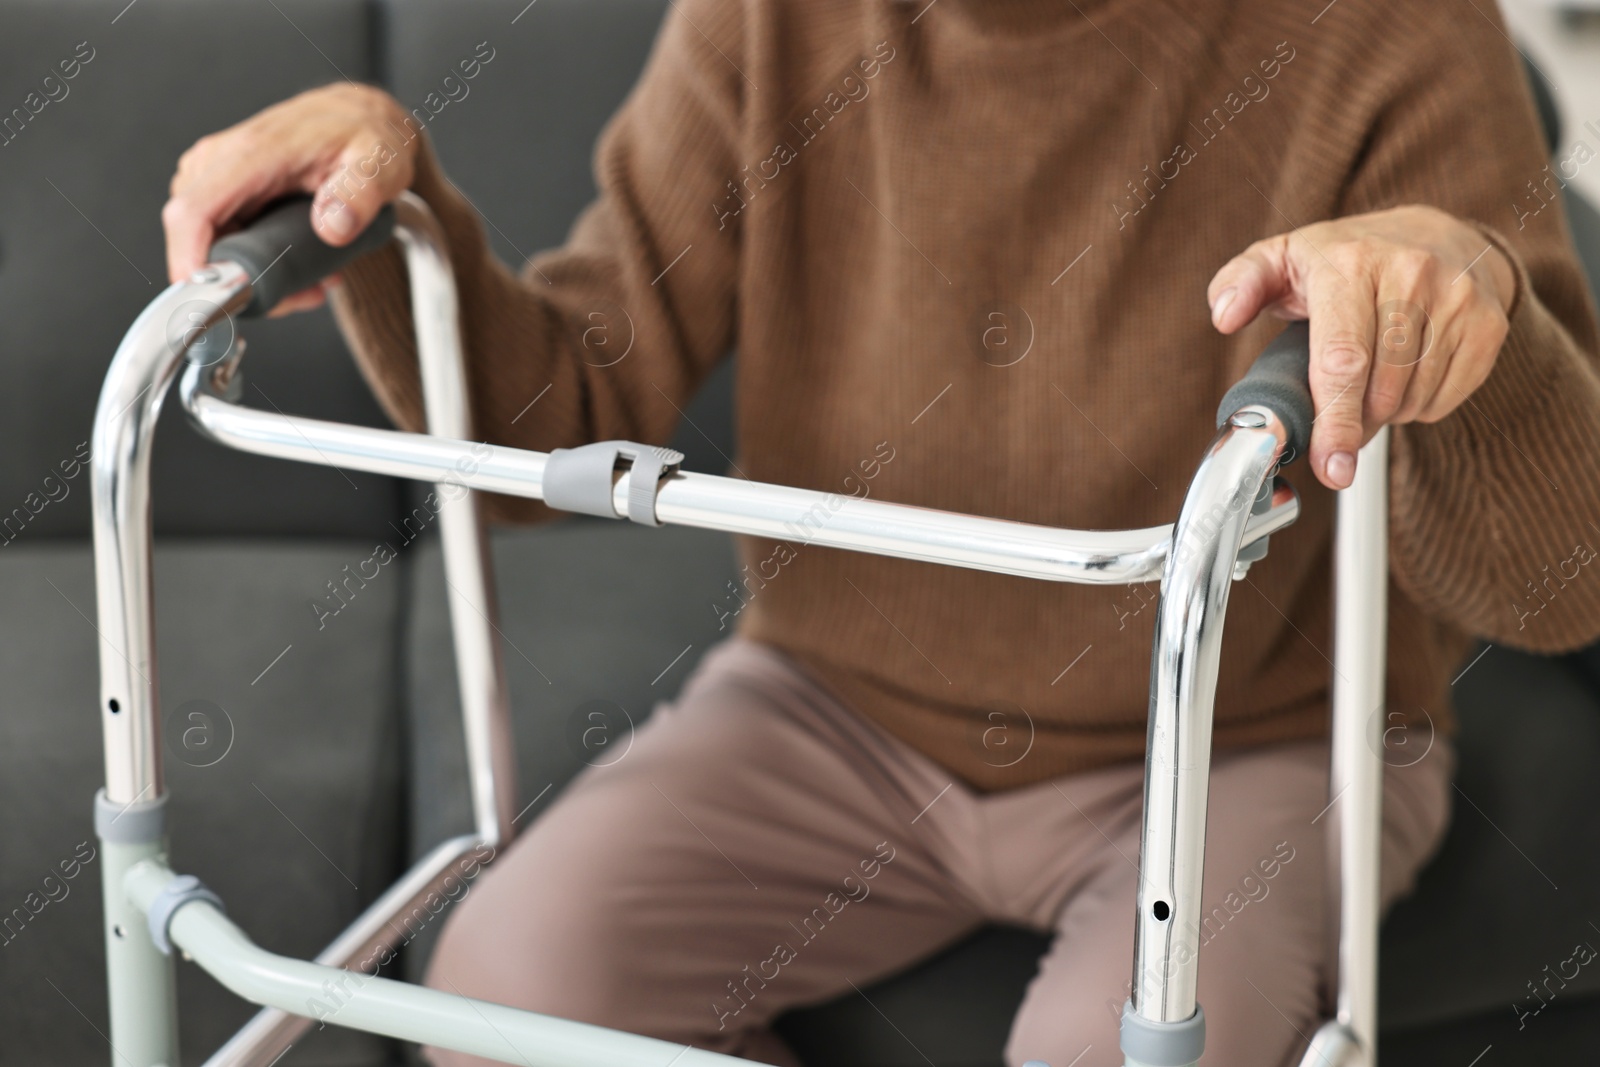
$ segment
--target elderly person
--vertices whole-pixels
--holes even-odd
[[[1201,953],[1209,1065],[1271,1067],[1296,1059],[1327,998],[1324,870],[1333,491],[1350,484],[1361,444],[1393,424],[1390,714],[1434,736],[1424,758],[1393,761],[1385,780],[1383,899],[1400,896],[1441,839],[1450,806],[1449,681],[1470,633],[1531,650],[1569,649],[1600,634],[1600,582],[1573,570],[1600,541],[1600,384],[1595,315],[1555,204],[1528,89],[1492,5],[1438,0],[1338,0],[1324,8],[1265,0],[677,0],[641,81],[605,131],[595,155],[599,194],[561,246],[510,272],[491,256],[480,219],[429,150],[424,119],[374,88],[344,84],[309,92],[200,142],[181,160],[164,217],[174,279],[202,264],[212,238],[281,193],[313,192],[320,235],[342,245],[403,189],[423,196],[444,223],[458,279],[476,425],[488,441],[541,450],[612,438],[666,441],[700,380],[737,349],[739,473],[754,479],[1055,526],[1138,527],[1171,521],[1222,394],[1285,318],[1310,318],[1316,421],[1301,519],[1233,597],[1218,699],[1202,929],[1185,933]],[[448,922],[427,980],[438,988],[785,1065],[795,1058],[768,1027],[781,1012],[861,987],[999,920],[1056,934],[1017,1016],[1005,1057],[1087,1067],[1118,1064],[1117,1014],[1129,987],[1153,591],[1066,587],[808,546],[802,530],[789,540],[742,537],[740,581],[707,597],[732,636],[707,656],[677,700],[650,718],[625,759],[584,772],[493,867]],[[363,370],[400,426],[423,423],[403,268],[387,249],[281,309],[313,307],[329,292]],[[501,520],[546,518],[540,503],[494,499]],[[556,101],[526,101],[530,127]]]

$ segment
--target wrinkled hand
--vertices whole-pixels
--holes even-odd
[[[212,242],[240,220],[248,220],[270,201],[289,194],[312,193],[313,229],[329,245],[344,246],[361,233],[383,207],[411,185],[418,142],[399,135],[408,116],[392,96],[372,87],[343,83],[308,91],[265,110],[228,129],[201,139],[180,158],[161,217],[166,237],[169,279],[176,282],[204,264]],[[284,299],[272,313],[280,314],[321,305],[333,278]]]
[[[1517,283],[1513,265],[1478,230],[1441,210],[1409,206],[1315,224],[1255,243],[1217,272],[1207,289],[1214,326],[1224,334],[1234,334],[1266,311],[1284,319],[1310,319],[1310,384],[1317,414],[1309,455],[1313,469],[1323,484],[1338,490],[1352,483],[1358,450],[1382,425],[1442,420],[1486,380],[1504,342]]]

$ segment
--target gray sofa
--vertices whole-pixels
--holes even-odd
[[[121,333],[164,282],[158,212],[173,161],[189,142],[296,91],[341,77],[378,82],[416,103],[483,40],[497,58],[429,129],[451,173],[483,212],[499,252],[513,262],[558,241],[592,190],[587,155],[596,131],[633,82],[665,0],[179,0],[13,0],[0,9],[0,115],[25,100],[60,60],[78,57],[77,75],[6,128],[0,173],[0,805],[0,1066],[108,1062],[91,794],[101,780],[85,444],[103,369]],[[241,457],[200,440],[169,410],[156,449],[157,600],[175,861],[219,890],[234,917],[267,948],[309,957],[425,847],[467,824],[436,546],[418,541],[324,626],[308,603],[397,524],[413,489],[388,480]],[[1492,1065],[1595,1056],[1600,1044],[1600,972],[1585,972],[1521,1029],[1510,1005],[1600,919],[1600,784],[1600,675],[1585,656],[1547,661],[1491,649],[1458,684],[1462,802],[1444,851],[1384,929],[1384,1054],[1397,1063],[1462,1067],[1492,1044]],[[730,546],[720,535],[579,520],[495,535],[506,638],[517,722],[522,796],[534,819],[584,761],[570,726],[586,709],[620,707],[636,720],[671,693],[718,635],[709,603],[733,574]],[[1043,940],[1031,932],[993,929],[868,994],[790,1014],[780,1028],[810,1063],[992,1067]],[[284,411],[383,425],[326,315],[255,325],[248,380]],[[185,1062],[198,1062],[252,1012],[192,967],[180,969]],[[699,397],[678,440],[693,470],[722,470],[731,454],[732,361]],[[382,1064],[407,1056],[396,1044],[329,1028],[302,1041],[284,1064]],[[1586,253],[1600,252],[1600,223],[1575,204]],[[435,930],[424,930],[402,963],[414,975]]]

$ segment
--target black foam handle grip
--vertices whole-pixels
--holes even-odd
[[[246,318],[264,316],[284,298],[309,287],[353,261],[385,244],[393,234],[394,218],[393,206],[385,206],[370,226],[350,244],[342,247],[329,246],[312,230],[310,196],[297,196],[276,202],[242,230],[222,238],[212,246],[209,257],[212,262],[231,261],[240,265],[252,280],[252,299],[239,314]]]
[[[1288,431],[1288,443],[1284,459],[1285,464],[1308,452],[1315,412],[1309,384],[1309,323],[1301,321],[1290,324],[1266,346],[1244,377],[1232,386],[1224,396],[1218,410],[1217,422],[1220,428],[1236,411],[1248,406],[1262,406],[1276,413]]]

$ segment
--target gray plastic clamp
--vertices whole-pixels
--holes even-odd
[[[102,841],[119,844],[160,844],[165,837],[167,794],[163,794],[153,801],[139,803],[121,804],[109,801],[103,788],[95,792],[94,821],[96,836]]]
[[[177,875],[158,894],[152,902],[147,912],[147,923],[152,942],[165,955],[171,955],[172,947],[168,935],[168,928],[175,912],[185,904],[198,900],[210,903],[220,911],[226,911],[220,898],[193,875]]]
[[[543,474],[543,498],[546,504],[558,510],[614,518],[618,517],[613,506],[613,475],[624,460],[627,464],[627,517],[633,522],[648,526],[662,526],[655,513],[656,496],[661,478],[676,472],[684,458],[683,454],[669,448],[620,440],[593,443],[572,449],[555,449],[548,455]]]
[[[1149,1067],[1188,1067],[1199,1060],[1205,1045],[1205,1020],[1203,1011],[1197,1005],[1195,1013],[1189,1019],[1174,1023],[1163,1023],[1147,1019],[1137,1014],[1129,999],[1123,1009],[1120,1027],[1120,1048],[1127,1059]]]

